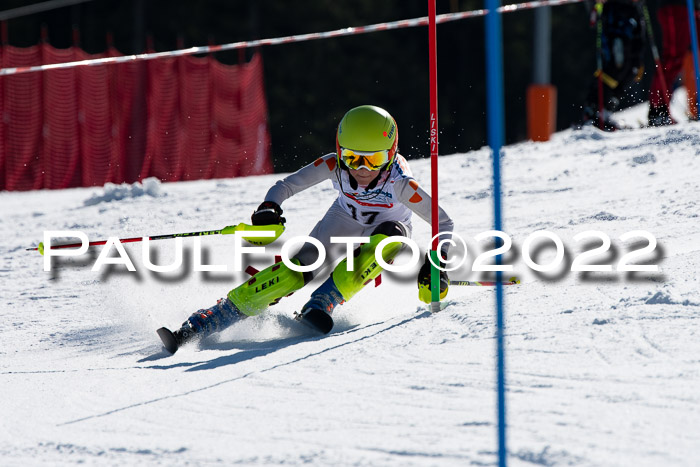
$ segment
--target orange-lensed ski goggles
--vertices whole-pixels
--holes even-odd
[[[340,148],[340,160],[346,167],[352,170],[363,168],[372,171],[376,171],[382,169],[390,160],[389,150],[385,150],[373,152],[356,151],[344,148]]]

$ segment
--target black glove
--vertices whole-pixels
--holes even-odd
[[[282,208],[276,203],[272,201],[264,201],[251,216],[252,225],[256,226],[271,225],[278,224],[283,226],[286,221],[285,217],[281,217],[283,212]]]
[[[419,295],[419,299],[425,303],[429,303],[432,301],[431,280],[431,264],[428,258],[428,254],[426,254],[424,262],[418,274],[417,283],[418,281]],[[448,291],[449,279],[446,271],[441,270],[439,271],[440,277],[440,299],[444,299]],[[439,265],[444,268],[446,264],[441,261],[440,260]]]

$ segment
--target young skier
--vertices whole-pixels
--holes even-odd
[[[382,271],[375,258],[375,247],[384,239],[391,236],[410,237],[412,211],[430,224],[431,218],[431,198],[413,178],[406,160],[397,152],[398,136],[396,123],[388,112],[376,106],[365,105],[351,109],[345,114],[337,128],[335,153],[328,154],[279,181],[269,189],[263,202],[252,215],[252,225],[285,224],[281,203],[296,193],[329,179],[340,194],[309,235],[321,242],[327,253],[326,262],[333,262],[340,257],[339,244],[332,248],[331,237],[369,237],[369,241],[356,248],[353,254],[353,271],[347,271],[347,257],[334,268],[329,278],[315,290],[296,318],[327,334],[334,325],[330,316],[336,306],[350,299]],[[231,291],[214,306],[194,312],[174,334],[164,328],[157,330],[167,350],[173,353],[186,342],[224,329],[240,319],[259,314],[284,297],[301,288],[313,278],[314,272],[298,272],[279,262],[257,273],[250,279]],[[427,303],[431,302],[430,279],[430,264],[426,259],[418,275],[419,298]],[[290,261],[301,266],[314,264],[318,258],[318,250],[313,244],[305,243]],[[391,242],[382,249],[382,258],[389,263],[399,252],[403,243]],[[439,209],[439,232],[453,232],[453,222],[444,210]],[[448,290],[447,272],[440,271],[440,297],[444,299]],[[448,243],[444,243],[441,256],[446,257]]]

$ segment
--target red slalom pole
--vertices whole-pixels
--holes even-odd
[[[429,69],[430,103],[430,146],[431,168],[431,220],[433,237],[430,254],[433,260],[431,268],[431,312],[439,311],[440,291],[440,285],[439,270],[433,265],[438,263],[438,220],[439,216],[438,197],[438,118],[437,65],[436,26],[436,9],[435,0],[428,0],[429,18]]]

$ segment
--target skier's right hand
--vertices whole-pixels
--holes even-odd
[[[284,225],[286,219],[281,216],[283,212],[282,208],[276,203],[272,201],[264,201],[251,216],[251,221],[254,226],[273,225]]]

